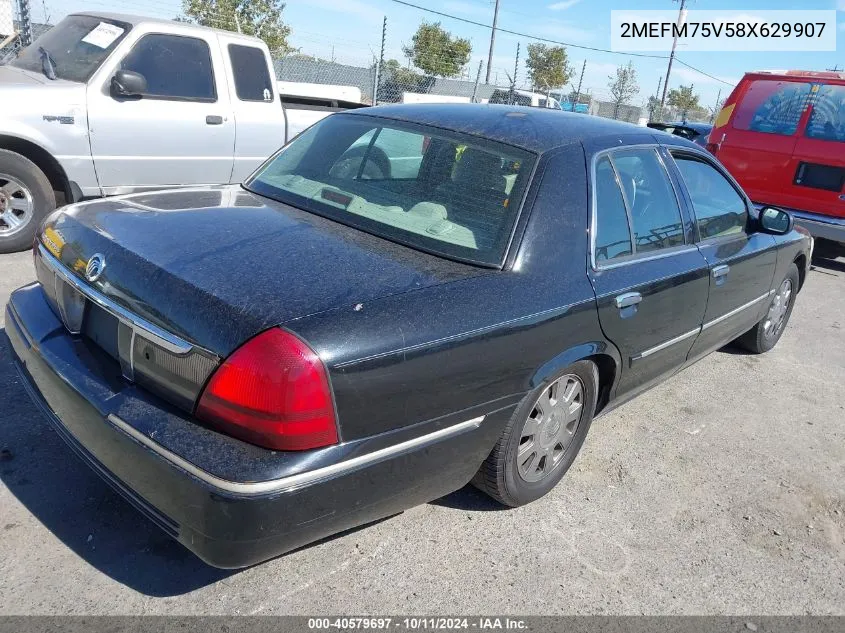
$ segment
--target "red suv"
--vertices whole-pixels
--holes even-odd
[[[827,258],[845,254],[845,73],[804,71],[748,72],[733,91],[716,120],[707,145],[739,182],[755,203],[777,206],[791,210],[798,225],[805,227],[816,239],[816,252]]]

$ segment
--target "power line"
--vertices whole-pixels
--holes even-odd
[[[553,44],[579,49],[631,57],[637,57],[666,60],[670,58],[666,55],[660,55],[640,53],[614,51],[606,49],[581,45],[540,37],[487,24],[428,8],[403,0],[391,0],[392,2],[451,19],[487,29],[493,29],[513,35]],[[720,78],[709,74],[683,61],[675,55],[675,61],[707,77],[732,87],[735,85]]]
[[[709,74],[683,61],[676,56],[675,61],[699,73],[716,81],[718,81],[728,86],[733,87],[736,85],[720,78]]]
[[[638,57],[658,59],[668,59],[668,56],[639,53],[626,53],[599,48],[569,43],[557,40],[550,39],[498,27],[495,27],[497,31],[508,34],[553,44],[590,51]],[[451,19],[487,29],[493,28],[492,25],[479,22],[420,6],[404,0],[391,0],[392,2]]]

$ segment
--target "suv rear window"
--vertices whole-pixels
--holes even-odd
[[[845,142],[845,86],[837,85],[820,85],[814,99],[812,112],[805,133],[807,137],[821,140]]]
[[[733,125],[736,129],[783,135],[792,135],[796,132],[799,121],[810,94],[811,83],[770,80],[753,80],[741,99],[734,116]]]
[[[534,154],[510,146],[440,129],[367,116],[337,114],[324,119],[304,132],[260,169],[244,186],[252,191],[400,243],[445,256],[486,265],[501,265],[536,158]]]

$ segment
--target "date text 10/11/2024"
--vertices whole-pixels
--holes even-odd
[[[457,617],[453,618],[447,617],[338,617],[334,618],[308,618],[308,629],[315,630],[386,630],[396,628],[411,630],[527,630],[527,624],[523,619],[504,617],[481,617],[475,618]]]

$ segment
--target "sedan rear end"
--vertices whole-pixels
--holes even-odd
[[[33,253],[38,282],[14,292],[6,308],[6,330],[15,364],[28,391],[66,442],[136,508],[206,561],[221,568],[250,565],[347,528],[375,520],[448,493],[469,482],[494,443],[507,411],[489,415],[465,408],[425,420],[396,406],[389,422],[368,416],[358,404],[364,391],[369,404],[392,396],[369,390],[368,375],[349,374],[350,362],[388,354],[395,329],[379,327],[379,336],[356,340],[328,317],[317,348],[298,325],[312,315],[355,314],[379,302],[489,275],[503,257],[516,223],[534,160],[528,152],[463,135],[358,116],[351,122],[339,116],[321,123],[269,162],[246,186],[168,191],[73,205],[48,217]],[[431,152],[427,169],[440,169],[441,187],[435,192],[408,177],[421,171],[422,155]],[[390,189],[374,193],[369,178],[396,174]],[[382,134],[385,149],[369,163],[363,152]]]

